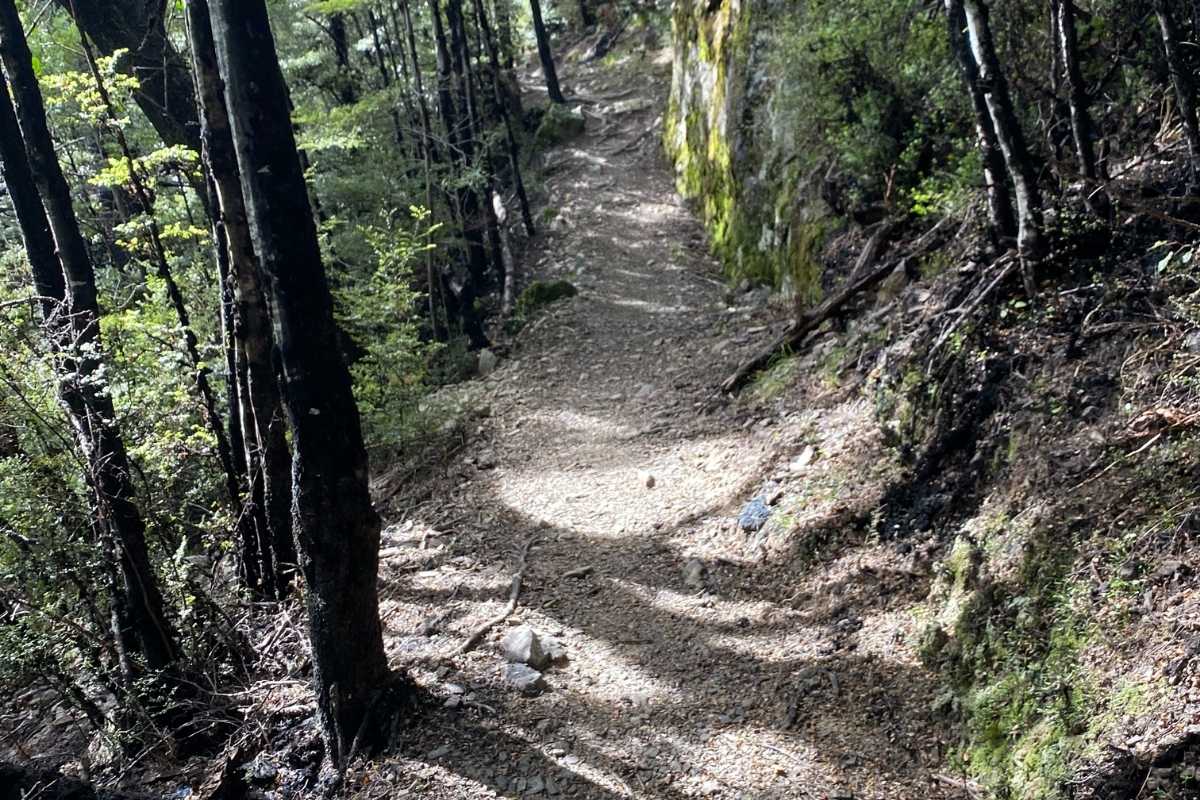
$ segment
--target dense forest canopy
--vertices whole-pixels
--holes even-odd
[[[572,262],[571,280],[615,267],[597,253],[588,215],[612,210],[594,197],[627,176],[613,164],[635,153],[639,181],[670,164],[729,286],[727,318],[698,333],[752,343],[722,375],[672,380],[672,391],[704,382],[705,396],[661,419],[740,413],[742,389],[763,400],[819,337],[838,337],[835,353],[854,353],[882,440],[904,476],[850,527],[884,544],[910,533],[951,539],[990,485],[1013,476],[1019,416],[1035,406],[1064,419],[1032,376],[1040,346],[1062,333],[1066,358],[1081,359],[1087,342],[1136,324],[1163,337],[1143,373],[1200,319],[1193,272],[1200,183],[1200,3],[1178,0],[673,0],[0,0],[0,247],[0,684],[29,718],[59,708],[107,752],[96,777],[109,782],[152,763],[251,763],[254,686],[303,677],[321,750],[291,795],[338,791],[351,764],[389,751],[400,727],[418,726],[422,692],[387,637],[379,597],[383,507],[474,444],[457,388],[491,372],[545,321],[541,307],[579,292],[543,270]],[[1067,640],[1064,555],[1007,598],[979,565],[998,555],[970,538],[968,565],[956,543],[924,593],[976,611],[1003,644],[929,624],[921,644],[963,742],[956,764],[971,795],[1056,797],[1084,749],[1078,686],[1041,684]],[[1171,412],[1131,452],[1194,425],[1191,363],[1136,384]],[[618,202],[642,202],[611,246],[636,249],[638,232],[673,208],[639,183]],[[500,608],[454,652],[472,651],[516,609],[534,536],[529,537]],[[1017,753],[1021,727],[1052,726],[1056,759]],[[674,271],[690,243],[682,232],[665,263],[639,256],[639,267]],[[746,511],[770,516],[783,493],[776,478]],[[603,385],[613,407],[662,389]],[[1195,499],[1183,488],[1165,516],[1181,531]],[[0,773],[23,791],[44,777],[38,765]],[[783,299],[739,316],[758,285]],[[703,594],[705,567],[689,559],[684,584]],[[302,663],[280,668],[285,627]],[[584,189],[555,209],[565,172]],[[623,348],[644,331],[614,315]],[[1003,679],[1007,706],[979,699]],[[626,144],[626,114],[650,123]],[[691,342],[659,337],[651,349],[689,349]],[[1078,417],[1093,422],[1100,402],[1079,402]],[[1108,354],[1123,380],[1135,358]],[[232,791],[231,767],[207,797]],[[595,567],[582,560],[566,574],[585,578]],[[594,153],[569,144],[586,130]],[[1032,605],[1054,622],[1035,630]],[[467,462],[484,473],[494,452]],[[635,296],[609,306],[653,305]]]

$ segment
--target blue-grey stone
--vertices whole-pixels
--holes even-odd
[[[770,516],[772,511],[763,497],[759,496],[750,501],[744,508],[738,520],[738,524],[741,530],[748,532],[757,532],[763,527]]]

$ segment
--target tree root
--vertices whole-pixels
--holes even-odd
[[[516,609],[527,565],[527,557],[530,549],[536,539],[536,535],[528,539],[522,549],[517,569],[511,580],[508,601],[500,613],[487,621],[473,632],[469,638],[458,648],[457,653],[465,653],[475,648],[486,634],[494,627],[504,621]]]

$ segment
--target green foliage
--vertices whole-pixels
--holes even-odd
[[[535,134],[534,139],[540,147],[551,147],[565,142],[582,134],[586,126],[585,118],[580,114],[558,103],[551,103],[543,114]]]
[[[521,315],[527,315],[556,302],[573,297],[578,294],[578,289],[568,281],[562,280],[554,281],[535,281],[523,290],[516,303],[516,312]]]
[[[354,387],[369,446],[393,446],[420,432],[418,404],[427,392],[427,366],[437,346],[421,341],[419,327],[424,296],[412,288],[416,258],[433,248],[432,238],[438,230],[426,208],[413,207],[403,214],[394,210],[381,213],[378,223],[360,230],[375,256],[375,269],[365,283],[340,290],[338,297],[341,322],[364,354],[352,364]]]
[[[772,26],[768,65],[779,81],[771,98],[771,115],[763,121],[793,138],[788,149],[802,159],[802,169],[835,163],[841,179],[846,209],[882,201],[896,202],[908,192],[910,204],[928,211],[938,197],[961,187],[962,178],[975,179],[972,143],[961,99],[961,85],[948,47],[945,23],[933,15],[913,14],[910,0],[859,1],[814,0],[779,18]]]

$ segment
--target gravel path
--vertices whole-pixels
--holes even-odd
[[[495,373],[476,385],[484,411],[468,430],[465,448],[437,479],[432,500],[403,510],[385,533],[381,589],[390,653],[437,701],[401,740],[400,752],[358,776],[363,797],[790,798],[956,797],[953,779],[936,773],[948,743],[930,715],[934,684],[912,654],[913,606],[928,590],[930,575],[920,553],[868,543],[856,524],[878,500],[886,468],[868,404],[850,392],[813,392],[759,405],[710,403],[721,378],[760,340],[770,314],[750,295],[729,302],[696,220],[674,192],[672,174],[657,150],[670,56],[651,54],[645,60],[563,70],[572,91],[588,100],[588,134],[547,155],[544,229],[524,267],[527,277],[570,279],[581,292],[530,323]],[[522,623],[563,646],[567,659],[545,673],[546,691],[528,698],[505,683],[499,639]],[[467,654],[456,652],[473,631],[504,608],[521,551],[531,541],[518,608]],[[779,503],[769,535],[747,535],[734,521],[745,502],[765,489]]]

